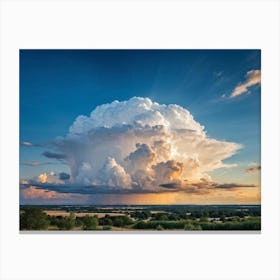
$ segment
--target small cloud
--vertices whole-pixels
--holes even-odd
[[[259,172],[261,170],[261,166],[259,165],[257,166],[251,167],[246,169],[245,172],[249,174],[251,174]]]
[[[170,190],[175,189],[180,189],[181,187],[181,185],[176,183],[167,183],[165,184],[161,184],[160,186],[167,189],[172,189]]]
[[[20,185],[28,185],[29,184],[29,180],[23,179],[25,180],[21,180],[20,183]]]
[[[212,74],[216,77],[221,77],[223,73],[223,71],[216,71],[218,72],[215,72]]]
[[[30,147],[33,146],[33,143],[25,141],[24,141],[20,143],[22,146],[26,146]]]
[[[246,75],[246,80],[242,83],[236,86],[232,93],[230,94],[229,98],[234,98],[241,95],[248,93],[250,87],[257,85],[261,83],[261,70],[250,70],[252,71],[248,71]]]
[[[48,158],[53,158],[59,160],[63,160],[67,158],[68,157],[64,154],[60,154],[47,151],[46,151],[41,154]]]
[[[25,162],[21,164],[28,166],[32,166],[33,167],[42,165],[42,163],[36,162]]]
[[[214,187],[216,188],[223,189],[229,189],[244,188],[252,188],[256,187],[256,186],[252,184],[250,185],[244,184],[230,183],[227,183],[223,184],[218,184]]]
[[[70,175],[64,172],[60,172],[62,173],[59,173],[59,179],[62,180],[69,180],[70,179]]]
[[[24,141],[20,142],[21,147],[22,146],[29,147],[41,147],[45,145],[45,144],[32,143],[32,142],[27,141]]]
[[[22,165],[34,167],[39,166],[51,164],[55,164],[51,162],[42,162],[44,163],[32,161],[30,162],[26,162],[22,163]]]

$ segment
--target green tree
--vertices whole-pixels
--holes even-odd
[[[113,225],[117,227],[121,227],[125,224],[123,224],[123,220],[121,218],[117,218],[113,220]]]
[[[147,223],[143,221],[138,221],[140,222],[135,223],[133,227],[133,228],[138,229],[146,229],[147,227]]]
[[[69,216],[67,217],[62,217],[59,219],[58,219],[56,224],[59,229],[62,230],[71,230],[75,225],[76,219],[75,214],[71,212]]]
[[[156,215],[155,213],[153,220],[166,221],[168,221],[168,215],[164,213],[157,213]]]
[[[47,229],[50,223],[48,219],[48,217],[40,208],[34,207],[28,207],[24,209],[24,214],[23,212],[20,216],[20,229],[23,230],[42,230]]]
[[[221,221],[224,222],[226,221],[226,219],[225,215],[221,215],[220,218]]]
[[[75,221],[75,225],[76,227],[80,227],[83,226],[82,218],[80,217],[76,217]]]
[[[86,230],[95,230],[97,228],[98,224],[98,218],[96,216],[92,216],[86,215],[83,219],[83,229]]]
[[[103,222],[105,226],[106,225],[111,226],[113,223],[112,219],[109,217],[105,217]]]
[[[184,230],[195,230],[195,226],[191,223],[186,223],[184,227]]]
[[[111,217],[113,225],[117,227],[124,227],[128,225],[133,224],[133,220],[131,219],[127,216],[114,216],[116,217]]]

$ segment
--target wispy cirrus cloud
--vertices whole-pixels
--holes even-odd
[[[56,163],[50,162],[41,162],[31,161],[29,162],[23,162],[22,165],[34,167],[38,166],[47,165],[51,165]]]
[[[245,188],[255,188],[256,186],[257,185],[249,184],[244,184],[230,183],[226,183],[224,184],[218,184],[214,187],[216,188],[223,189],[230,189]]]
[[[22,146],[29,147],[42,147],[46,145],[47,144],[32,143],[34,142],[27,141],[24,141],[20,142],[21,147]]]
[[[29,147],[34,146],[33,143],[26,141],[22,141],[20,144],[23,146],[28,146]]]
[[[223,71],[216,71],[213,73],[214,77],[218,77],[218,78],[222,76],[223,75]]]
[[[261,83],[261,70],[251,70],[246,73],[246,80],[236,86],[230,95],[229,98],[234,98],[241,95],[245,94],[249,92],[249,88],[255,85],[257,85]]]

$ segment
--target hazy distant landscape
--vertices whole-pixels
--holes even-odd
[[[109,231],[132,231],[139,230],[150,231],[177,230],[184,231],[223,230],[261,230],[261,205],[160,205],[131,205],[97,206],[66,206],[62,205],[56,206],[49,205],[39,206],[20,206],[20,230],[45,230],[52,231],[63,230],[82,231],[86,230]]]

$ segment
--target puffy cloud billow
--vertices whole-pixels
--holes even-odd
[[[72,190],[83,187],[90,188],[97,192],[158,192],[176,189],[190,191],[196,189],[203,190],[203,185],[207,189],[213,185],[209,172],[221,167],[230,167],[222,161],[235,154],[241,145],[231,142],[221,141],[208,137],[203,126],[195,120],[188,110],[175,104],[166,105],[153,102],[148,98],[134,97],[126,101],[116,101],[96,107],[89,116],[78,116],[69,129],[68,134],[64,137],[58,138],[55,142],[56,153],[49,153],[45,156],[52,157],[59,154],[68,165],[71,171],[71,176],[68,181]],[[54,178],[62,182],[61,178]]]
[[[70,179],[70,175],[64,172],[57,174],[54,172],[52,171],[48,173],[42,173],[35,177],[29,180],[24,180],[20,183],[23,185],[34,184],[34,185],[41,184],[47,184],[62,185],[66,183],[64,182]]]

